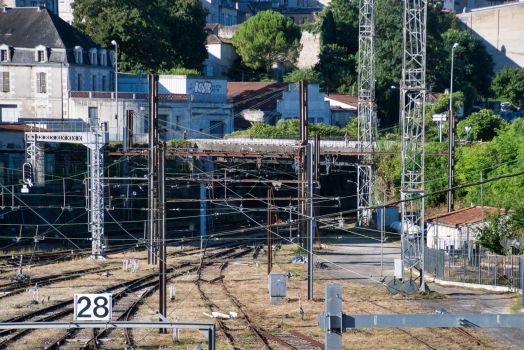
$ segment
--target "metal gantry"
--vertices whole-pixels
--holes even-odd
[[[401,185],[401,199],[407,201],[402,203],[401,210],[401,223],[402,257],[404,264],[410,272],[410,280],[412,284],[412,268],[418,269],[420,276],[420,289],[425,290],[423,270],[423,254],[424,238],[423,234],[424,220],[424,198],[409,200],[424,193],[424,125],[426,78],[426,32],[427,0],[404,1],[403,32],[403,60],[400,101],[400,106],[402,125],[402,162]]]
[[[98,118],[89,119],[89,132],[47,132],[43,131],[33,132],[26,132],[25,136],[26,142],[26,160],[31,166],[33,173],[33,183],[36,185],[44,185],[45,181],[44,162],[44,152],[41,142],[51,142],[66,143],[75,142],[84,144],[89,150],[89,167],[90,174],[88,182],[89,186],[87,193],[90,199],[88,208],[89,214],[88,224],[89,230],[92,234],[92,253],[91,258],[96,259],[104,259],[104,248],[102,242],[104,234],[104,192],[103,169],[103,148],[108,142],[108,131],[105,123],[100,123]]]
[[[373,152],[376,138],[376,117],[374,108],[375,88],[375,0],[360,0],[359,21],[359,71],[358,108],[359,138],[358,147],[360,152]],[[358,220],[358,225],[369,225],[371,217],[371,209],[362,209],[372,207],[372,198],[374,191],[373,158],[373,154],[359,155],[360,163],[357,167],[357,178],[358,188],[357,192]]]

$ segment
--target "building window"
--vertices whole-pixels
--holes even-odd
[[[0,91],[4,92],[8,92],[10,91],[9,76],[9,72],[4,72],[0,73]]]
[[[106,86],[107,82],[107,78],[106,76],[102,76],[102,91],[108,91],[106,90],[107,88]]]
[[[93,75],[92,78],[92,84],[93,90],[91,91],[97,91],[96,87],[97,85],[97,79],[96,75]]]
[[[294,18],[295,17],[289,17],[293,22],[294,23],[295,23]]]
[[[83,50],[81,46],[76,46],[74,50],[75,60],[77,64],[83,64]]]
[[[237,23],[237,19],[236,15],[233,19],[233,25],[236,25]]]
[[[82,74],[78,74],[78,91],[82,91],[82,84],[83,86],[82,81]]]
[[[45,62],[45,54],[43,50],[39,50],[41,51],[38,51],[38,62]]]
[[[8,61],[8,50],[1,50],[0,53],[1,61],[6,62]]]
[[[224,14],[221,14],[221,24],[224,25]]]
[[[37,75],[37,86],[36,86],[38,94],[39,93],[45,93],[47,92],[46,83],[46,73],[36,73]]]
[[[93,123],[97,123],[98,121],[98,108],[96,107],[88,107],[88,117],[90,122]]]
[[[231,26],[231,16],[229,15],[227,15],[227,26]]]
[[[209,76],[213,76],[213,67],[211,66],[207,66],[206,69],[206,75]]]
[[[213,13],[211,16],[211,23],[214,23],[215,22],[215,18]]]
[[[180,120],[180,116],[176,116],[175,119],[175,130],[180,130],[180,125],[179,127]]]

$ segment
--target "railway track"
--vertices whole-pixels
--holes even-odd
[[[475,346],[483,346],[482,342],[462,329],[457,327],[448,328],[434,329],[437,333],[439,337],[443,338],[451,344],[460,348],[464,350],[470,350],[468,347],[447,335],[442,331],[446,330],[450,330],[460,335],[466,339]],[[379,307],[388,311],[392,313],[398,314],[399,313],[389,308],[372,301],[353,295],[351,296],[358,299],[364,302],[368,302],[375,306]],[[421,339],[404,330],[400,328],[395,328],[398,330],[414,339],[423,344],[429,349],[437,349],[431,346]],[[369,314],[369,312],[363,310],[357,307],[361,312]],[[352,307],[356,307],[353,304]]]
[[[220,306],[206,295],[200,283],[198,285],[198,289],[202,300],[205,301],[210,312],[219,312],[224,313],[229,309],[233,308],[238,311],[239,317],[222,320],[221,318],[216,318],[217,328],[219,332],[227,342],[230,349],[242,349],[249,347],[270,350],[270,346],[273,342],[286,349],[297,350],[312,350],[325,349],[323,344],[295,330],[280,331],[277,333],[269,332],[254,324],[244,310],[246,307],[227,290],[222,273],[229,261],[228,259],[226,262],[220,265],[219,273],[220,277],[214,279],[214,281],[219,281],[223,293],[227,298],[227,307],[223,301]],[[260,249],[260,246],[256,246],[255,253]],[[249,333],[241,332],[247,329]]]
[[[30,277],[23,281],[12,283],[6,287],[0,290],[0,300],[26,291],[28,287],[33,287],[36,283],[40,287],[52,284],[74,279],[79,278],[86,275],[93,274],[102,273],[119,269],[117,268],[112,268],[108,269],[104,268],[92,268],[76,271],[72,271],[59,274],[39,277],[33,278]]]
[[[239,312],[247,323],[250,330],[256,334],[262,341],[261,335],[267,339],[275,342],[286,349],[295,350],[316,350],[320,349],[325,350],[325,345],[295,330],[290,330],[283,334],[281,329],[278,333],[270,333],[253,324],[246,313],[244,312],[243,308],[247,308],[240,301],[230,294],[225,284],[224,279],[220,279],[220,283],[224,293],[236,307]],[[220,266],[220,274],[222,274],[223,269],[227,266],[227,262]]]
[[[51,321],[70,315],[73,311],[73,300],[72,298],[65,301],[31,312],[27,314],[4,321],[5,322],[42,322]],[[135,279],[130,281],[119,283],[110,287],[101,289],[94,293],[109,292],[113,294],[113,298],[117,299],[127,291],[132,291],[134,287],[143,283],[158,275],[156,273]],[[6,330],[0,331],[0,348],[6,345],[20,337],[33,331],[29,329],[24,329],[26,330],[16,331]]]

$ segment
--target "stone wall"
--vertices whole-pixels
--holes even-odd
[[[300,41],[301,47],[297,64],[297,68],[302,69],[313,68],[319,60],[320,47],[319,40],[319,34],[313,34],[306,31],[302,31],[302,36]]]

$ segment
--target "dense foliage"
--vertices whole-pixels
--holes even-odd
[[[491,111],[486,111],[484,116],[477,114],[473,114],[464,121],[471,124],[470,139],[473,126],[477,127],[477,122],[486,119],[491,120],[488,125],[479,123],[477,131],[486,135],[494,129],[494,136],[492,140],[486,139],[481,143],[470,144],[456,148],[455,163],[455,185],[474,183],[480,181],[480,170],[484,180],[505,174],[509,174],[524,171],[524,119],[515,119],[510,123],[505,122],[497,116],[493,116]],[[483,199],[484,205],[501,208],[514,209],[520,205],[524,204],[524,176],[516,176],[487,183],[483,185]],[[447,158],[442,156],[425,156],[425,192],[431,192],[447,188]],[[379,182],[394,192],[400,187],[400,155],[377,156],[377,168],[376,172],[380,178]],[[473,186],[455,191],[456,208],[467,206],[471,204],[480,205],[480,186]],[[428,142],[425,146],[426,153],[447,153],[447,143]],[[427,197],[426,205],[438,205],[446,203],[446,194]],[[396,145],[391,151],[398,150]],[[459,123],[458,132],[462,124]]]
[[[201,71],[203,62],[208,56],[205,44],[207,35],[204,29],[208,12],[199,0],[151,0],[147,1],[131,0],[76,0],[72,5],[74,16],[73,26],[80,30],[101,46],[108,49],[114,49],[110,41],[115,40],[118,44],[118,57],[119,69],[123,71],[134,72],[142,70],[146,73],[156,73],[160,71],[180,67]]]
[[[248,135],[254,138],[261,137],[277,138],[280,137],[298,137],[300,130],[300,121],[297,119],[280,119],[275,126],[273,126],[263,123],[254,123],[248,130],[235,132],[231,135]],[[334,126],[329,126],[322,123],[308,125],[308,134],[311,135],[318,134],[321,136],[343,136],[347,131],[349,136],[357,136],[358,128],[358,123],[356,118],[353,118],[344,129]]]
[[[232,41],[245,66],[257,70],[262,69],[269,73],[273,64],[281,64],[285,62],[294,62],[298,56],[298,49],[301,36],[301,31],[299,26],[295,25],[291,19],[286,18],[280,13],[269,10],[260,12],[255,16],[248,19],[234,34]]]
[[[498,115],[493,114],[493,111],[488,109],[484,109],[478,112],[474,112],[465,119],[460,121],[456,126],[457,140],[466,140],[471,141],[492,140],[496,135],[499,129],[503,128],[508,123]],[[465,128],[468,126],[471,128],[468,134]]]
[[[499,99],[503,102],[509,101],[515,106],[524,105],[524,69],[516,67],[506,67],[494,76],[492,84],[492,89],[497,99]]]

